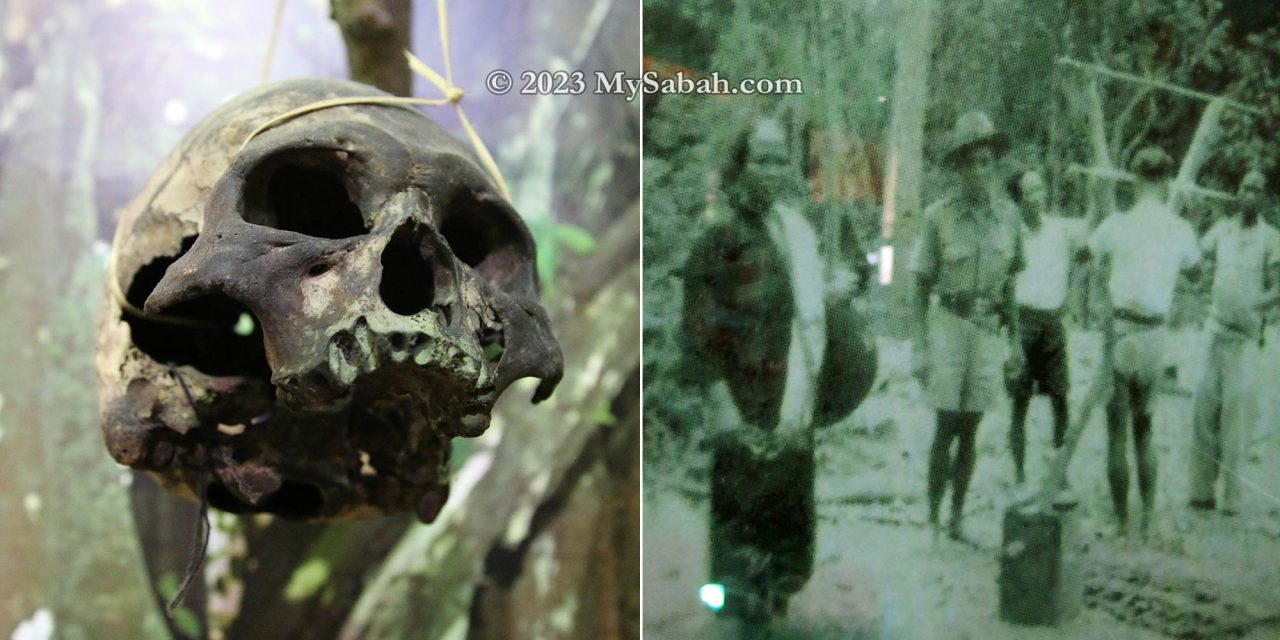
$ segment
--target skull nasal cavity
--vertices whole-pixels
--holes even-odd
[[[330,168],[284,164],[272,172],[267,188],[267,211],[251,209],[245,216],[248,222],[323,238],[338,239],[362,235],[368,231],[358,207],[353,203],[340,175]]]
[[[392,236],[381,256],[382,276],[379,290],[382,299],[389,309],[398,314],[407,316],[416,314],[431,306],[434,299],[434,267],[421,253],[421,233],[416,225],[402,225]]]

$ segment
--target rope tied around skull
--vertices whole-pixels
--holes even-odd
[[[161,380],[159,387],[166,387],[162,401],[177,409],[174,419],[187,425],[193,424],[186,416],[195,416],[195,426],[190,430],[179,430],[178,437],[169,432],[164,435],[166,447],[182,448],[182,460],[168,472],[169,456],[165,454],[165,473],[187,486],[198,501],[197,519],[183,576],[174,592],[163,594],[169,598],[163,610],[171,617],[181,607],[191,587],[200,576],[210,550],[210,506],[222,507],[229,491],[240,502],[250,504],[252,511],[270,511],[271,506],[262,506],[261,501],[271,496],[271,490],[265,490],[251,447],[233,447],[213,429],[224,406],[208,402],[212,393],[206,386],[205,371],[188,361],[173,362],[170,355],[147,351],[141,355],[148,359],[146,374],[151,381]],[[169,207],[167,200],[172,194],[167,180],[152,183],[138,203],[148,215],[165,215],[167,220],[178,223],[166,229],[166,233],[181,231],[184,237],[181,244],[172,235],[164,237],[165,246],[160,246],[161,255],[155,255],[156,244],[147,244],[139,252],[119,251],[134,233],[145,234],[145,228],[133,223],[127,211],[116,233],[115,248],[108,262],[108,296],[119,308],[115,316],[106,318],[111,329],[142,331],[142,325],[133,324],[133,319],[144,319],[149,322],[248,335],[255,325],[260,309],[244,310],[233,325],[234,316],[224,321],[220,314],[204,314],[180,301],[157,308],[147,286],[153,275],[182,271],[187,261],[173,268],[192,244],[195,234],[207,231],[200,217],[206,206]],[[228,148],[226,138],[220,138],[211,159],[201,170],[218,168],[218,163],[235,150],[240,135],[253,128],[238,146],[242,149],[263,132],[315,111],[350,105],[387,105],[397,109],[413,106],[453,106],[475,152],[474,168],[467,171],[467,179],[489,183],[480,189],[499,192],[507,201],[511,200],[507,183],[461,105],[465,92],[453,83],[444,0],[440,0],[440,26],[444,48],[443,76],[408,52],[403,52],[411,69],[438,87],[443,96],[430,99],[423,97],[363,96],[314,101],[282,114],[256,112],[253,122],[238,125]],[[444,501],[448,486],[444,485],[442,494],[437,488],[431,496],[435,501],[435,513]],[[292,105],[335,93],[310,93],[306,99],[293,99]],[[276,6],[275,29],[279,28],[283,0]],[[123,340],[124,346],[137,346],[132,336]],[[362,452],[362,465],[369,466],[369,454]],[[446,442],[437,445],[449,456]],[[435,456],[436,448],[423,455]],[[157,470],[142,462],[149,472]],[[175,392],[180,387],[180,396],[169,396]],[[259,385],[269,393],[270,385]],[[214,537],[214,554],[219,546]],[[130,320],[126,326],[118,320]],[[270,65],[264,64],[264,75]],[[377,110],[387,116],[389,111]],[[487,172],[490,179],[481,178]],[[224,371],[215,374],[231,375]],[[436,465],[428,470],[439,470]]]
[[[270,119],[249,134],[242,145],[241,150],[257,136],[267,130],[306,114],[335,107],[357,105],[416,106],[436,107],[453,105],[466,135],[481,163],[495,183],[504,199],[511,203],[511,197],[508,186],[494,158],[461,107],[464,91],[453,82],[446,0],[437,0],[438,22],[443,56],[444,72],[443,76],[410,52],[405,50],[404,54],[412,71],[430,82],[444,94],[443,98],[427,98],[384,96],[350,97],[318,101],[294,109]]]
[[[448,26],[447,0],[437,0],[438,20],[445,72],[443,76],[409,51],[403,52],[412,71],[430,82],[444,93],[444,98],[426,98],[387,96],[364,96],[337,98],[312,102],[273,117],[250,132],[240,146],[241,151],[257,136],[268,130],[307,114],[336,107],[360,105],[455,107],[460,122],[482,166],[492,178],[504,200],[512,201],[507,183],[495,160],[462,108],[461,103],[466,93],[453,82]],[[113,251],[108,266],[108,282],[113,296],[122,309],[134,316],[161,323],[200,328],[238,330],[214,323],[197,319],[157,313],[149,313],[131,303],[127,298],[117,276],[116,255]],[[266,81],[275,47],[275,34],[279,31],[284,2],[280,0],[277,5],[273,26],[273,35],[267,51],[262,70],[262,80]]]

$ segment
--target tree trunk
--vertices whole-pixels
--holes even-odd
[[[535,638],[575,640],[638,638],[639,602],[635,586],[639,584],[639,379],[637,370],[613,405],[617,423],[597,432],[566,475],[559,491],[539,505],[527,536],[516,544],[503,543],[495,546],[485,560],[485,578],[475,591],[468,640],[531,640]]]
[[[252,572],[241,571],[244,588],[239,615],[227,630],[226,638],[245,639],[257,638],[270,639],[318,640],[334,637],[364,589],[368,573],[387,555],[414,520],[410,514],[324,525],[302,524],[274,518],[265,526],[254,523],[252,518],[241,518],[245,531],[247,553],[243,566],[257,568]],[[323,580],[307,580],[308,575],[323,575]]]
[[[908,260],[919,219],[923,213],[922,196],[924,169],[924,126],[928,100],[928,74],[933,43],[932,30],[933,0],[905,0],[899,3],[896,29],[898,36],[895,57],[895,76],[885,186],[884,237],[888,245],[893,247],[891,297],[894,309],[911,309],[910,298],[913,293],[914,279],[909,277]],[[906,327],[908,323],[894,322],[895,326]]]
[[[411,96],[413,91],[412,76],[403,52],[411,49],[412,0],[332,0],[331,8],[334,21],[338,24],[346,44],[351,78],[356,81],[371,85],[398,96]]]
[[[0,405],[0,546],[0,603],[0,636],[7,638],[23,619],[35,623],[38,608],[60,638],[118,637],[141,638],[163,636],[163,626],[145,581],[127,501],[128,474],[106,456],[98,429],[93,357],[93,322],[103,280],[103,257],[94,253],[95,219],[91,162],[96,150],[101,77],[93,56],[85,49],[89,12],[80,6],[27,3],[10,7],[5,28],[23,30],[36,71],[30,85],[19,88],[32,97],[25,113],[17,114],[22,125],[0,133],[5,153],[0,183],[0,251],[5,267],[0,273],[0,298],[5,304],[5,323],[0,335]]]

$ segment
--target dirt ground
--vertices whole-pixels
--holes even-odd
[[[989,412],[980,428],[978,462],[966,510],[968,545],[935,535],[925,524],[924,483],[933,419],[908,371],[909,345],[881,337],[878,379],[871,395],[850,418],[819,433],[818,544],[814,576],[792,602],[788,638],[1152,638],[1173,637],[1280,638],[1280,464],[1280,388],[1280,332],[1271,330],[1259,392],[1260,417],[1250,441],[1242,513],[1233,517],[1187,510],[1192,398],[1206,342],[1204,334],[1190,329],[1175,333],[1168,349],[1179,375],[1164,382],[1155,413],[1159,473],[1154,527],[1147,542],[1116,536],[1105,472],[1105,428],[1098,410],[1083,435],[1068,477],[1080,503],[1076,511],[1084,609],[1057,627],[1022,627],[998,619],[1001,518],[1015,491],[1008,441],[1008,402]],[[644,625],[647,639],[714,638],[726,628],[696,598],[707,569],[706,453],[694,449],[646,455],[644,514]],[[1097,332],[1070,330],[1072,412],[1077,410],[1099,359],[1101,337]],[[1043,477],[1051,450],[1051,417],[1046,399],[1035,399],[1028,420],[1028,475],[1033,486]]]

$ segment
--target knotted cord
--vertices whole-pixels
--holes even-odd
[[[197,534],[182,581],[166,608],[166,612],[171,616],[177,607],[181,605],[187,591],[199,572],[205,558],[210,537],[210,530],[208,489],[211,473],[210,445],[205,444],[203,448],[203,462],[197,482],[200,494],[200,504],[197,523]],[[189,388],[177,367],[171,364],[169,368],[170,375],[178,382],[189,405],[199,422],[199,411]]]
[[[306,114],[334,107],[367,104],[397,106],[427,106],[434,107],[451,105],[455,107],[459,120],[481,163],[496,184],[503,198],[510,202],[511,198],[507,184],[494,159],[462,108],[463,90],[453,83],[448,25],[447,0],[437,0],[439,30],[441,42],[445,75],[441,75],[409,51],[403,52],[412,71],[430,82],[442,91],[445,97],[436,99],[426,98],[387,96],[362,96],[322,100],[302,106],[272,118],[251,132],[242,144],[241,149],[262,132]]]

